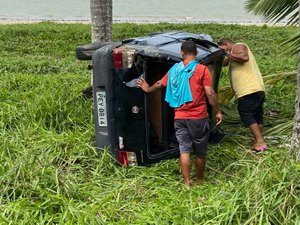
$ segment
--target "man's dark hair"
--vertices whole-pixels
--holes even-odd
[[[197,49],[196,44],[192,41],[188,40],[188,41],[183,42],[181,46],[181,51],[185,52],[186,53],[196,54],[197,53]]]
[[[231,39],[227,38],[222,38],[218,43],[218,45],[226,45],[228,43],[234,43]]]

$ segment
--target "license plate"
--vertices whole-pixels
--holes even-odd
[[[97,92],[96,93],[97,108],[98,118],[98,122],[100,127],[107,127],[107,116],[106,99],[106,92],[104,91],[99,91]]]

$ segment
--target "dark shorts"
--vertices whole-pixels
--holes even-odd
[[[179,144],[180,153],[188,153],[192,152],[192,148],[194,153],[194,154],[199,157],[206,157],[208,139],[210,126],[208,117],[203,119],[176,119],[174,125],[175,123],[175,132],[177,140]]]
[[[238,103],[237,108],[239,112],[241,120],[246,127],[248,127],[253,124],[255,123],[259,124],[263,124],[263,104],[265,100],[265,93],[262,91],[258,92],[257,92],[238,98]]]

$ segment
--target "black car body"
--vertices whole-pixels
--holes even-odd
[[[177,157],[179,156],[178,144],[175,137],[173,124],[174,114],[174,110],[164,100],[165,90],[157,91],[153,93],[145,94],[141,89],[136,87],[136,81],[142,75],[150,85],[162,78],[174,63],[181,61],[180,48],[182,43],[186,40],[191,40],[195,42],[197,46],[198,54],[196,58],[199,62],[208,66],[212,75],[213,87],[217,91],[224,54],[223,50],[213,43],[208,35],[190,33],[179,31],[156,33],[144,37],[140,37],[124,40],[121,42],[103,43],[96,46],[77,46],[77,58],[83,60],[92,59],[93,73],[93,88],[96,148],[102,150],[107,147],[110,153],[114,155],[122,165],[130,166],[139,165],[147,165],[165,159]],[[208,106],[210,117],[213,119],[211,109]]]

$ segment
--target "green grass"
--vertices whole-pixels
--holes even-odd
[[[77,61],[75,55],[76,45],[90,43],[90,26],[82,24],[60,24],[45,22],[36,24],[18,25],[0,25],[0,79],[0,155],[0,224],[157,224],[226,224],[300,224],[299,177],[300,173],[298,167],[288,156],[288,148],[291,122],[293,117],[296,81],[294,76],[284,75],[295,71],[297,64],[297,57],[286,57],[280,54],[285,49],[279,44],[297,31],[295,27],[280,27],[203,24],[115,24],[113,28],[114,40],[144,35],[152,32],[168,30],[182,30],[200,33],[208,33],[216,40],[226,36],[238,41],[245,42],[252,48],[264,76],[281,75],[279,80],[272,78],[267,90],[266,112],[272,109],[280,109],[278,117],[266,117],[267,137],[270,148],[266,153],[258,155],[249,151],[251,138],[247,130],[240,125],[235,109],[235,99],[225,106],[231,113],[226,116],[223,128],[228,134],[222,144],[209,147],[205,182],[201,186],[193,187],[188,191],[183,188],[177,159],[165,161],[146,167],[122,168],[105,152],[101,153],[93,149],[94,130],[92,101],[82,98],[82,92],[90,83],[90,72],[86,69],[89,62]],[[221,87],[229,85],[225,71],[221,81]]]

